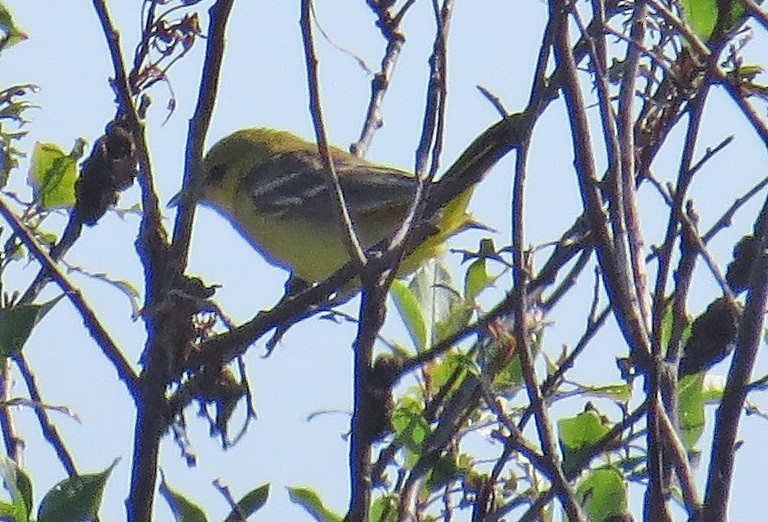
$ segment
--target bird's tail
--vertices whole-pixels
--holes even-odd
[[[444,207],[456,197],[470,187],[478,183],[493,165],[513,149],[520,147],[527,138],[529,125],[528,118],[522,113],[517,113],[506,117],[489,128],[474,140],[439,180],[431,188],[426,203],[424,214],[428,216]]]

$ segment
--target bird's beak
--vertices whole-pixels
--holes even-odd
[[[177,207],[181,205],[193,204],[197,202],[198,198],[197,190],[194,190],[190,184],[182,189],[170,199],[167,206],[170,208]]]

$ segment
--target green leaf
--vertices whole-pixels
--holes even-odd
[[[4,5],[0,4],[0,29],[4,34],[4,38],[0,47],[0,49],[10,47],[28,38],[28,35],[19,29],[17,25],[16,25],[10,12]]]
[[[737,77],[744,81],[748,81],[750,82],[755,80],[757,76],[765,72],[765,67],[759,64],[740,64],[735,70]]]
[[[493,391],[508,397],[517,392],[524,385],[524,381],[520,359],[517,353],[517,344],[513,335],[501,321],[493,329],[493,334],[480,352],[481,357],[479,363],[486,374],[494,374],[492,385]],[[540,347],[537,342],[531,344],[531,352],[534,357],[538,354]]]
[[[129,299],[132,309],[132,319],[139,318],[141,310],[140,293],[132,282],[125,280],[118,280],[111,277],[110,274],[103,272],[91,272],[79,266],[70,265],[68,268],[69,272],[76,272],[93,279],[107,284],[113,287],[123,294]]]
[[[422,351],[463,328],[471,319],[474,309],[453,286],[452,280],[449,272],[442,263],[432,260],[420,268],[407,286],[398,280],[392,286],[391,293],[398,311],[418,351]]]
[[[717,22],[718,10],[716,0],[681,0],[681,4],[685,19],[699,36],[706,40],[711,36]]]
[[[25,517],[16,521],[26,520],[31,515],[33,504],[33,489],[32,482],[28,474],[22,468],[17,468],[16,477],[16,487],[26,508]]]
[[[465,328],[469,323],[473,315],[475,309],[471,302],[462,300],[453,301],[449,315],[445,318],[437,322],[434,326],[434,342],[440,342]]]
[[[164,474],[161,473],[161,482],[159,487],[159,491],[168,504],[174,516],[175,522],[206,522],[207,520],[204,511],[181,494],[171,489],[166,482]]]
[[[31,514],[33,505],[33,492],[31,479],[23,470],[19,469],[19,473],[17,475],[17,486],[25,505],[26,510],[24,516],[20,517],[17,517],[17,522],[25,521],[28,520]]]
[[[493,381],[493,390],[498,393],[509,394],[518,391],[524,384],[524,379],[520,359],[515,353],[509,360],[497,373]]]
[[[471,300],[475,299],[481,292],[490,286],[495,282],[496,278],[487,272],[487,261],[485,257],[480,257],[471,263],[466,272],[464,294],[466,299]]]
[[[581,460],[582,456],[601,440],[610,429],[604,422],[603,418],[595,410],[588,410],[573,417],[560,419],[558,423],[559,442],[563,452],[563,467],[567,470]]]
[[[107,469],[102,472],[94,474],[77,475],[63,480],[45,494],[38,511],[38,522],[77,522],[90,520],[97,517],[102,500],[103,491],[109,476],[120,459],[116,459]]]
[[[426,486],[432,493],[436,492],[445,486],[451,481],[459,477],[462,470],[458,467],[455,454],[448,453],[439,457],[428,477]]]
[[[441,358],[434,361],[426,370],[428,372],[431,385],[434,389],[439,389],[444,386],[457,370],[476,371],[476,366],[472,360],[464,353],[458,352],[448,352]],[[463,380],[464,376],[461,374],[454,385],[456,388]]]
[[[666,350],[671,339],[674,315],[673,299],[668,299],[665,309],[661,327],[661,344],[664,348]],[[687,317],[687,322],[683,330],[680,341],[680,346],[684,346],[691,335],[692,325],[692,321]]]
[[[577,488],[576,493],[577,500],[586,510],[590,521],[601,522],[626,513],[628,507],[626,480],[617,468],[609,465],[589,472]]]
[[[426,439],[430,432],[430,427],[423,415],[423,405],[417,400],[413,398],[404,397],[400,402],[392,413],[391,422],[396,439],[407,449],[416,454],[420,452],[423,443]]]
[[[666,348],[670,342],[674,317],[673,308],[673,299],[668,299],[665,305],[661,325],[661,345]]]
[[[681,379],[678,384],[678,401],[677,401],[679,425],[682,441],[685,447],[689,451],[693,449],[703,433],[705,426],[705,413],[704,411],[705,399],[703,391],[703,384],[705,376],[705,371],[697,374],[687,376]]]
[[[265,505],[268,498],[270,486],[269,484],[264,484],[247,493],[238,503],[236,507],[225,520],[224,522],[239,522],[241,519],[241,515],[248,517],[260,509]]]
[[[53,307],[64,296],[61,295],[43,304],[19,305],[8,308],[0,309],[0,357],[8,357],[20,353],[24,344],[31,334],[34,327]]]
[[[12,504],[4,501],[0,501],[0,521],[5,522],[27,522],[30,520],[28,515],[22,510],[21,510],[19,505],[15,503]]]
[[[398,519],[398,496],[390,494],[375,499],[371,506],[370,515],[370,520],[373,522],[396,522]]]
[[[77,161],[83,155],[85,142],[79,138],[70,154],[65,154],[56,144],[36,142],[33,150],[29,175],[29,182],[35,193],[35,200],[45,209],[69,208],[75,204],[75,185],[77,178]]]
[[[425,321],[415,294],[407,284],[400,280],[394,280],[391,286],[390,292],[398,312],[418,352],[426,350],[427,337],[427,333]]]
[[[290,499],[293,503],[303,507],[317,522],[342,522],[344,517],[336,513],[325,507],[322,501],[317,493],[311,489],[298,487],[287,487]]]
[[[428,347],[441,340],[436,328],[441,323],[451,321],[454,308],[463,301],[461,295],[453,286],[453,282],[450,273],[444,265],[436,260],[432,260],[421,267],[414,276],[409,286],[413,292],[419,304],[426,326],[426,339],[425,346]]]
[[[0,477],[2,477],[3,485],[10,494],[12,503],[0,503],[0,515],[5,520],[12,520],[15,522],[28,522],[32,507],[32,485],[29,476],[20,468],[16,464],[13,460],[4,455],[0,454]]]
[[[728,17],[720,23],[723,34],[729,33],[740,26],[743,22],[746,11],[744,7],[740,2],[736,1],[731,5],[730,12],[726,13],[720,10],[717,0],[681,0],[681,5],[683,9],[684,18],[701,38],[708,41],[713,35],[714,31],[717,26],[718,20],[721,16]]]

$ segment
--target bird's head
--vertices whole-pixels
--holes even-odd
[[[276,154],[315,150],[315,145],[305,141],[290,132],[268,128],[245,128],[237,131],[223,138],[212,147],[204,159],[203,168],[196,178],[185,188],[172,198],[170,205],[175,205],[183,200],[189,202],[212,202],[222,205],[229,201],[233,201],[232,195],[237,191],[240,183],[250,170],[260,165]]]

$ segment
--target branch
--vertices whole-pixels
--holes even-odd
[[[331,155],[323,121],[322,108],[320,98],[317,66],[318,62],[314,49],[314,40],[311,25],[311,0],[302,0],[300,21],[308,80],[310,109],[313,121],[318,149],[323,165],[323,170],[326,180],[334,195],[334,205],[341,228],[342,238],[350,259],[359,264],[364,265],[367,261],[366,256],[351,218]]]
[[[447,39],[453,7],[453,0],[444,0],[441,6],[434,0],[433,7],[436,24],[436,34],[430,61],[430,78],[422,137],[417,151],[416,176],[419,181],[413,202],[403,222],[387,249],[395,255],[394,263],[380,266],[389,270],[387,278],[380,282],[381,272],[372,267],[370,275],[363,272],[363,302],[361,306],[361,326],[356,343],[355,358],[355,408],[353,416],[351,453],[352,493],[347,520],[367,520],[371,486],[370,445],[374,440],[367,440],[365,449],[361,447],[360,440],[365,433],[364,419],[373,413],[365,410],[365,397],[367,391],[371,361],[371,352],[376,335],[382,326],[385,314],[384,304],[387,290],[395,275],[398,264],[414,230],[413,219],[421,208],[425,184],[431,182],[438,168],[442,145],[447,89]],[[405,513],[415,513],[415,496],[408,494],[409,484],[421,483],[412,474],[407,483],[400,502],[399,513],[401,519]],[[429,174],[425,177],[427,156],[430,149],[432,161]],[[428,208],[426,216],[431,217],[431,212]]]
[[[566,474],[567,481],[574,480],[589,463],[592,459],[612,446],[625,430],[631,427],[647,413],[648,402],[646,401],[634,411],[604,435],[601,439],[576,461]],[[555,489],[551,488],[539,496],[524,515],[519,518],[519,522],[531,522],[539,519],[541,511],[555,496]],[[517,506],[505,506],[486,518],[487,522],[498,521],[512,509]]]
[[[768,198],[763,204],[755,230],[755,237],[759,238],[761,255],[754,262],[751,273],[748,295],[738,331],[737,343],[720,406],[717,411],[705,499],[701,520],[723,520],[727,518],[727,505],[734,471],[735,447],[740,417],[745,400],[750,378],[762,340],[765,305],[768,300],[768,258],[765,254],[765,250],[768,245]]]
[[[0,408],[0,428],[2,432],[6,454],[17,464],[21,464],[24,445],[23,439],[17,435],[11,410],[7,406]],[[10,372],[10,360],[6,358],[1,364],[0,373],[0,389],[2,392],[2,402],[5,403],[10,399],[13,382]]]
[[[94,0],[110,45],[116,74],[118,95],[123,109],[130,108],[126,118],[133,128],[144,176],[138,177],[142,190],[143,213],[139,237],[136,247],[144,268],[146,294],[145,319],[149,335],[142,358],[146,369],[142,374],[134,437],[131,488],[126,505],[128,520],[137,522],[150,519],[156,482],[160,440],[167,427],[168,406],[165,394],[169,378],[170,359],[173,354],[168,353],[166,330],[173,328],[168,314],[162,313],[172,287],[177,281],[185,260],[192,210],[177,218],[177,240],[174,255],[170,256],[166,234],[160,220],[159,204],[151,179],[146,145],[138,117],[131,103],[130,94],[117,44],[116,34],[101,1]],[[209,10],[211,20],[207,59],[223,48],[224,29],[234,0],[218,0]],[[187,151],[185,176],[189,177],[200,165],[202,143],[210,116],[197,113],[198,118],[192,121]],[[218,67],[212,73],[203,65],[204,74],[197,111],[212,106],[215,91],[203,94],[202,87],[209,87],[218,80]],[[186,234],[179,231],[186,221],[187,227]],[[179,253],[179,244],[184,246],[183,253]]]
[[[766,147],[768,147],[768,125],[763,118],[747,101],[739,86],[734,83],[720,68],[713,64],[712,69],[718,81],[719,85],[723,86],[737,106],[738,106]]]
[[[184,176],[182,184],[183,189],[189,187],[192,180],[202,178],[197,175],[204,167],[202,163],[204,141],[206,137],[214,109],[225,48],[225,36],[227,22],[234,0],[218,1],[211,9],[210,25],[206,42],[206,51],[202,66],[202,73],[195,110],[190,121],[186,144]],[[173,258],[177,260],[180,273],[187,264],[192,225],[196,206],[185,198],[181,198],[174,225],[172,248]]]
[[[89,333],[115,368],[119,379],[122,380],[135,400],[137,400],[137,377],[132,368],[106,330],[102,325],[91,308],[85,301],[79,290],[74,287],[51,257],[35,240],[27,228],[12,211],[2,199],[0,199],[0,213],[15,233],[43,266],[80,314]]]
[[[739,209],[768,185],[768,176],[762,179],[747,191],[744,195],[737,198],[733,203],[711,227],[708,231],[701,236],[702,243],[706,244],[723,228],[730,226],[733,217]]]
[[[528,140],[526,139],[518,150],[512,195],[513,284],[518,291],[513,294],[513,309],[515,350],[519,357],[527,394],[534,413],[539,441],[544,457],[547,462],[546,470],[548,476],[558,490],[558,494],[570,521],[585,520],[582,510],[576,501],[571,487],[565,479],[559,459],[548,408],[541,394],[534,366],[534,358],[529,341],[530,337],[526,323],[528,312],[528,302],[527,287],[530,276],[524,251],[524,194],[526,175],[526,164],[528,156]]]
[[[380,6],[375,2],[368,0],[368,5],[378,18],[377,24],[387,42],[386,50],[381,62],[380,70],[374,74],[371,84],[371,93],[363,127],[358,141],[351,146],[352,153],[360,157],[365,156],[373,138],[373,133],[383,125],[383,119],[381,112],[381,106],[389,86],[394,69],[405,42],[405,38],[399,27],[401,20],[410,5],[405,6],[398,17],[392,17],[388,10]]]
[[[630,296],[634,294],[628,287],[628,274],[623,271],[624,266],[619,264],[603,210],[604,202],[599,190],[599,181],[595,170],[594,155],[590,142],[590,135],[586,108],[577,74],[575,57],[570,47],[570,39],[568,34],[566,13],[558,12],[558,2],[551,2],[551,16],[561,21],[555,31],[555,56],[571,127],[576,169],[586,217],[592,230],[606,290],[614,306],[614,313],[636,364],[644,368],[648,367],[650,352],[646,330]]]
[[[35,405],[34,410],[44,437],[53,448],[59,460],[70,477],[77,474],[76,466],[72,457],[58,431],[51,421],[45,408],[41,407],[43,401],[31,369],[24,359],[16,358],[16,362],[24,380],[31,400]]]
[[[143,130],[143,126],[137,113],[133,100],[119,41],[119,33],[112,22],[107,8],[105,0],[93,0],[93,4],[106,39],[113,66],[114,78],[111,82],[117,98],[119,119],[125,120],[126,128],[131,132],[136,147],[137,157],[140,168],[138,179],[142,196],[142,236],[148,231],[160,234],[160,220],[159,201],[154,190],[148,148]],[[154,267],[145,267],[145,275],[151,274]],[[156,237],[152,240],[159,241],[164,238]],[[148,282],[153,279],[148,277]]]
[[[389,287],[394,277],[394,272],[390,270],[388,276],[382,277],[382,270],[388,270],[387,266],[374,264],[362,274],[363,287],[357,335],[353,346],[354,358],[354,394],[349,455],[350,485],[350,497],[346,521],[369,520],[372,487],[371,468],[371,446],[380,435],[377,424],[382,412],[375,411],[376,407],[382,405],[373,403],[372,361],[373,347],[386,315],[385,303]],[[385,393],[391,393],[388,387]]]
[[[762,10],[758,4],[753,0],[738,0],[745,8],[749,14],[753,17],[758,20],[758,21],[767,32],[768,30],[768,13]]]

